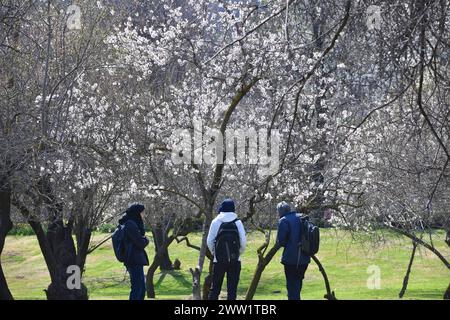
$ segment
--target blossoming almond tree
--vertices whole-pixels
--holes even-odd
[[[83,2],[83,22],[73,29],[70,12],[62,2],[46,1],[34,5],[26,1],[15,7],[17,20],[11,23],[21,30],[17,35],[15,30],[6,36],[5,45],[10,52],[5,61],[15,63],[7,65],[9,87],[4,102],[10,107],[2,108],[2,118],[8,123],[9,131],[4,133],[7,139],[1,148],[7,150],[11,165],[7,179],[13,193],[10,201],[32,227],[36,234],[52,281],[46,291],[48,299],[87,299],[87,291],[83,284],[78,290],[69,290],[67,283],[69,266],[77,266],[83,273],[92,230],[103,220],[111,198],[124,185],[120,180],[119,154],[113,152],[120,135],[112,109],[98,94],[95,83],[86,86],[82,78],[89,80],[90,71],[103,67],[101,58],[103,53],[99,45],[104,35],[98,27],[105,17],[96,4]],[[72,238],[72,231],[76,236],[76,246]],[[14,148],[7,147],[13,142]]]

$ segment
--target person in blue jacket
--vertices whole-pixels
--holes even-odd
[[[289,204],[283,201],[277,205],[277,210],[280,218],[278,224],[277,241],[280,246],[284,248],[283,251],[281,262],[284,266],[288,296],[288,300],[301,300],[301,292],[304,276],[310,262],[310,256],[307,256],[301,253],[299,249],[300,235],[300,214],[294,211],[291,211]]]
[[[144,225],[143,220],[145,207],[142,204],[136,203],[130,206],[125,212],[125,214],[119,221],[120,224],[125,225],[125,243],[126,253],[125,266],[130,275],[131,289],[129,297],[130,300],[144,300],[146,289],[144,273],[143,267],[150,264],[148,258],[145,248],[149,243],[149,241],[145,235]]]

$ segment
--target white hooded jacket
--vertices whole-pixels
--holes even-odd
[[[207,239],[207,245],[209,249],[214,256],[214,262],[217,262],[214,250],[215,246],[215,240],[221,224],[224,222],[230,222],[238,218],[235,212],[221,212],[211,223]],[[244,253],[247,241],[244,227],[240,219],[235,222],[239,233],[240,243],[240,255]],[[240,262],[240,256],[239,260]]]

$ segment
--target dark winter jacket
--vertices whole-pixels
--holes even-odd
[[[310,264],[310,257],[303,254],[299,255],[300,229],[300,223],[299,214],[295,212],[289,212],[280,218],[278,226],[277,240],[280,246],[284,247],[281,263],[285,265],[289,265],[292,266]]]
[[[145,233],[143,228],[143,224],[139,214],[137,215],[127,213],[126,215],[119,220],[119,223],[125,225],[125,238],[126,248],[127,252],[125,266],[132,266],[149,265],[149,261],[145,248],[149,243],[149,240],[145,237]]]

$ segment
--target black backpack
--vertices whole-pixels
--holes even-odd
[[[220,226],[215,241],[215,256],[218,263],[234,262],[238,261],[239,257],[240,245],[240,241],[239,232],[235,222],[240,219],[236,219],[230,222],[223,222]]]
[[[125,225],[123,225],[119,224],[115,231],[113,232],[112,237],[112,241],[114,252],[116,257],[119,262],[125,262],[127,253],[125,239]]]
[[[320,232],[318,227],[313,224],[309,221],[309,216],[299,216],[300,222],[300,228],[299,251],[298,259],[300,259],[300,253],[304,255],[311,256],[315,255],[319,251],[320,237]]]

